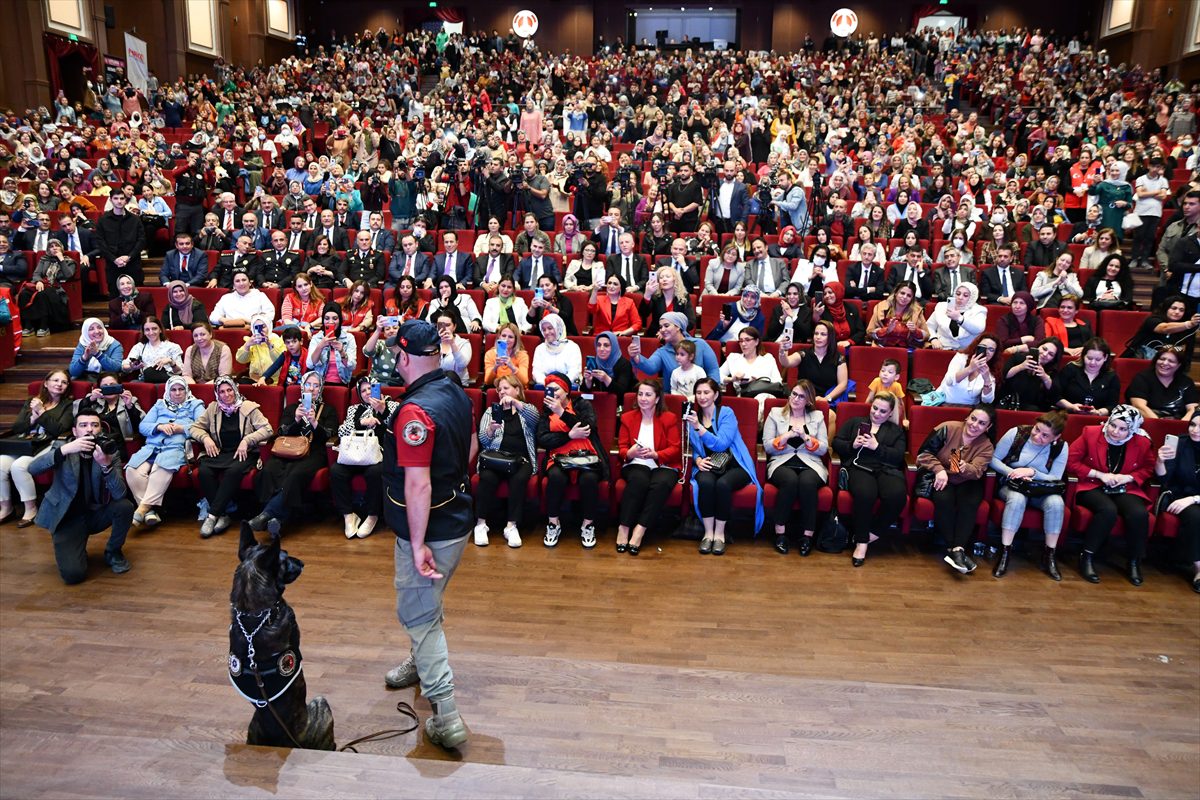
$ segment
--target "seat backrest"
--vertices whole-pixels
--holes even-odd
[[[914,406],[909,413],[909,423],[908,452],[910,457],[914,458],[927,437],[943,422],[965,420],[969,412],[966,408],[949,406]]]
[[[617,396],[606,392],[593,394],[590,399],[597,418],[598,433],[601,442],[605,447],[610,449],[615,445],[617,434],[618,421],[617,416]]]
[[[941,382],[952,359],[956,355],[956,351],[950,350],[920,349],[913,352],[911,376],[915,378],[924,378],[930,380],[936,388]]]
[[[1152,361],[1148,359],[1128,358],[1117,358],[1113,360],[1113,368],[1119,380],[1123,396],[1134,378],[1137,374],[1150,369]]]
[[[1143,424],[1143,428],[1150,437],[1156,449],[1162,445],[1165,436],[1169,434],[1179,436],[1181,440],[1186,440],[1189,422],[1185,420],[1178,420],[1162,418],[1146,419]]]
[[[1148,316],[1148,312],[1119,310],[1103,310],[1099,315],[1099,323],[1098,334],[1106,340],[1116,355],[1120,356],[1128,344],[1130,339],[1136,334]]]
[[[756,455],[759,438],[759,407],[757,402],[754,398],[723,397],[721,403],[732,410],[736,415],[741,436],[746,445],[753,459]]]
[[[850,379],[856,381],[856,397],[866,398],[869,384],[878,376],[883,360],[894,359],[900,363],[900,375],[898,380],[902,388],[907,385],[909,353],[905,348],[856,346],[848,350],[848,374]]]

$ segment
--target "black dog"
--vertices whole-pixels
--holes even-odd
[[[311,749],[334,750],[333,715],[326,700],[319,696],[306,704],[306,685],[302,670],[299,629],[292,609],[282,596],[285,586],[299,577],[304,564],[281,549],[278,522],[272,523],[270,544],[259,544],[250,525],[243,521],[239,549],[240,564],[235,571],[232,587],[229,666],[230,679],[239,693],[257,707],[248,729],[247,744]]]

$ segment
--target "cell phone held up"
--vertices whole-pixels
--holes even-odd
[[[508,342],[503,340],[498,340],[495,345],[496,349],[497,358],[508,358]]]
[[[375,383],[371,385],[370,393],[370,397],[375,400],[381,400],[381,384]]]
[[[869,423],[865,422],[862,422],[858,424],[857,435],[858,437],[862,437],[869,436],[871,427]]]
[[[596,356],[587,356],[585,362],[585,369],[589,371],[594,371],[598,369],[598,364]]]

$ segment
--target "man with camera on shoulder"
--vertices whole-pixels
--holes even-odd
[[[38,511],[37,524],[50,530],[60,576],[68,585],[82,582],[87,576],[87,540],[92,535],[111,529],[104,556],[105,562],[117,575],[129,571],[130,564],[121,551],[135,511],[122,474],[119,441],[102,433],[102,421],[94,410],[83,408],[76,416],[71,440],[42,451],[30,464],[30,475],[54,469],[53,481]]]

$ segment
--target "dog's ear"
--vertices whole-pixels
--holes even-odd
[[[255,534],[248,522],[243,521],[240,532],[238,556],[239,561],[244,561],[248,552],[258,544]]]

